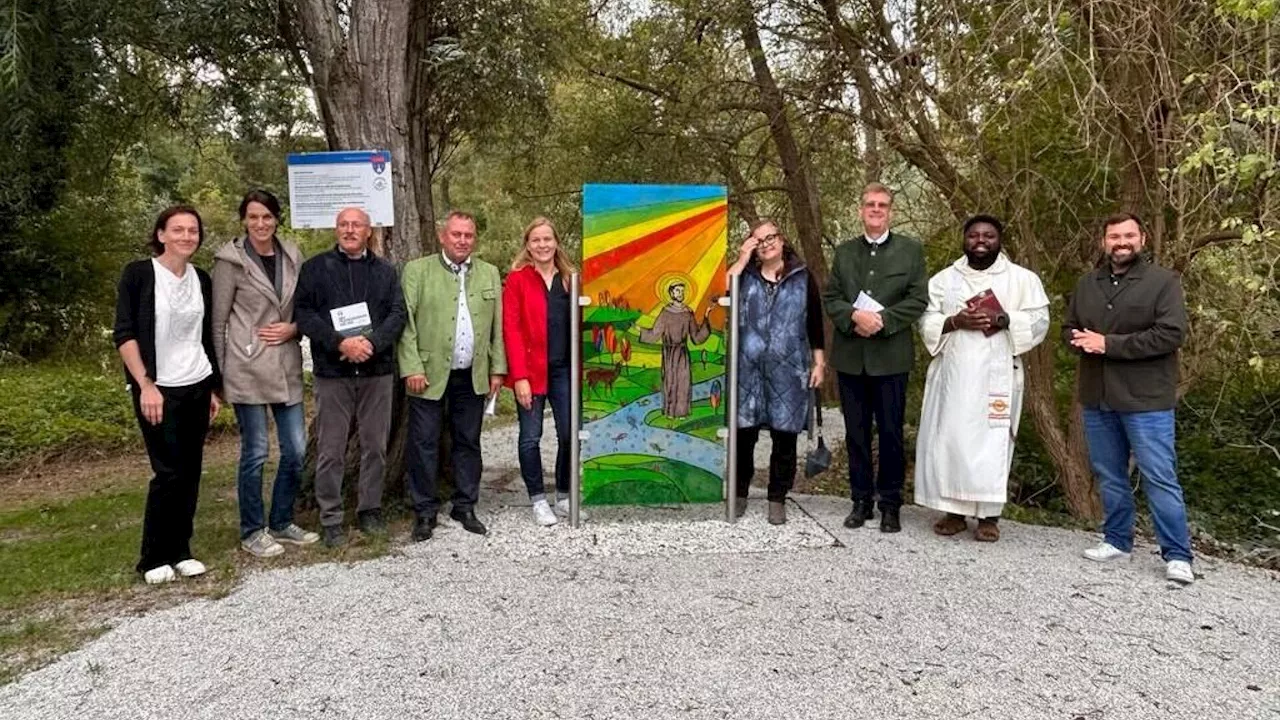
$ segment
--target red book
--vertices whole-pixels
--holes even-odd
[[[994,292],[988,289],[983,291],[966,301],[966,309],[970,311],[978,310],[988,314],[992,322],[991,326],[983,334],[988,337],[1002,330],[995,325],[996,317],[1006,313]]]

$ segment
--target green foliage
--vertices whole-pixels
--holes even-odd
[[[0,468],[8,468],[33,459],[73,453],[83,454],[125,447],[140,447],[140,437],[121,373],[114,367],[98,367],[82,364],[40,364],[42,365],[0,367]]]
[[[60,456],[114,455],[124,450],[141,450],[141,438],[121,369],[114,359],[109,357],[100,364],[77,362],[0,366],[0,470],[8,470],[24,464]],[[234,418],[230,410],[224,410],[215,421],[214,432],[221,432],[234,427]]]
[[[1280,527],[1280,381],[1273,375],[1238,372],[1185,397],[1178,414],[1178,442],[1179,476],[1183,486],[1192,522],[1219,540],[1250,545],[1276,546],[1280,541],[1280,532],[1262,526]]]

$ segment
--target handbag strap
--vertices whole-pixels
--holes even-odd
[[[819,390],[815,388],[811,392],[812,403],[814,408],[818,437],[822,438],[822,429],[823,425],[822,408],[820,402]]]

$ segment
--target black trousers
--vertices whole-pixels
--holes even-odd
[[[880,510],[897,510],[902,504],[902,492],[905,474],[904,424],[908,373],[882,376],[853,375],[840,372],[838,378],[841,405],[845,423],[846,446],[849,457],[849,480],[852,500],[856,503],[870,503],[878,492]],[[872,430],[873,420],[878,431],[879,449],[879,467],[873,483],[872,467]]]
[[[154,474],[149,486],[143,523],[140,559],[136,567],[139,573],[192,558],[190,543],[197,504],[205,438],[208,433],[211,386],[206,380],[190,386],[158,388],[164,399],[162,421],[154,426],[141,415],[140,390],[135,387],[132,393],[134,408]]]
[[[435,515],[439,509],[437,461],[443,414],[447,409],[450,414],[455,490],[452,499],[452,509],[461,512],[472,509],[478,500],[482,464],[480,442],[485,400],[485,395],[475,393],[472,381],[472,369],[451,370],[444,396],[438,401],[410,396],[409,401],[408,459],[410,495],[417,515]]]
[[[797,468],[797,444],[798,434],[769,429],[772,445],[769,469],[768,500],[780,502],[784,500],[792,487]],[[762,427],[739,428],[737,432],[737,497],[748,498],[748,490],[755,471],[754,462],[754,451]]]

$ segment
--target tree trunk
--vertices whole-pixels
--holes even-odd
[[[384,149],[391,152],[395,226],[379,232],[377,251],[397,266],[422,255],[425,247],[435,249],[430,171],[427,164],[428,129],[413,119],[412,104],[428,92],[418,71],[425,37],[412,29],[424,19],[411,0],[296,0],[296,15],[311,82],[331,149]],[[402,385],[396,383],[384,481],[384,499],[394,505],[406,497],[404,448],[407,442],[407,404]],[[358,443],[354,423],[348,447],[344,484],[348,488],[346,506],[351,507],[359,469]],[[311,431],[303,480],[308,485],[314,484],[315,446]],[[302,492],[299,497],[313,496],[312,492]]]
[[[768,120],[770,135],[778,152],[791,209],[802,253],[808,266],[820,282],[826,282],[828,267],[822,248],[823,225],[818,196],[812,180],[813,175],[807,159],[795,139],[785,101],[769,66],[760,38],[758,26],[753,12],[747,7],[740,20],[740,32],[750,58],[760,97],[760,104]]]
[[[302,40],[312,72],[312,80],[328,139],[338,145],[330,149],[385,149],[391,153],[395,202],[395,224],[386,240],[386,257],[399,264],[422,254],[417,163],[410,144],[409,102],[413,89],[409,84],[409,31],[412,0],[354,0],[345,15],[334,0],[296,0]]]
[[[1073,516],[1084,519],[1096,520],[1101,518],[1101,506],[1088,464],[1081,420],[1081,408],[1073,393],[1071,412],[1064,429],[1053,387],[1053,352],[1050,339],[1026,355],[1026,406],[1044,446],[1059,474],[1058,481],[1068,506]]]

